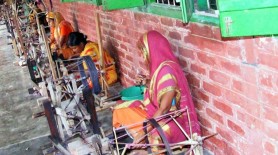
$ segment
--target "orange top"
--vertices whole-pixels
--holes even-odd
[[[64,20],[65,21],[62,21],[59,25],[59,29],[60,33],[58,33],[62,36],[68,36],[71,32],[75,31],[74,30],[70,23],[69,22]]]

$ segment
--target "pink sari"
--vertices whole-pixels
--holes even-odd
[[[146,114],[145,118],[152,118],[155,113],[159,108],[161,96],[166,93],[170,91],[176,91],[176,96],[172,104],[172,106],[169,112],[172,112],[178,109],[188,108],[189,112],[190,120],[190,124],[186,113],[182,113],[182,115],[176,118],[177,121],[187,133],[190,137],[190,130],[189,126],[191,125],[192,129],[192,133],[196,133],[200,136],[200,127],[197,118],[187,81],[181,68],[175,56],[171,50],[170,44],[166,38],[159,33],[155,31],[150,31],[142,38],[144,43],[147,47],[150,69],[150,75],[151,79],[150,86],[145,92],[144,97],[144,101],[142,102],[134,101],[136,102],[130,102],[124,106],[123,105],[119,105],[118,109],[125,108],[140,108],[145,110]],[[180,129],[173,120],[165,124],[162,128],[170,144],[171,143],[175,143],[183,141],[187,139]],[[160,138],[156,133],[149,138],[151,143],[155,144],[162,143]],[[115,121],[120,124],[121,121],[114,117],[115,115],[113,114],[113,125]],[[158,122],[163,125],[166,120],[162,120]],[[126,113],[125,116],[130,115]],[[128,125],[123,123],[122,125]]]

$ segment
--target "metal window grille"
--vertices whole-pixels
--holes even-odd
[[[156,0],[156,3],[160,4],[164,4],[174,6],[180,6],[180,0]]]
[[[214,10],[218,10],[216,2],[218,1],[216,0],[208,0],[209,8]]]

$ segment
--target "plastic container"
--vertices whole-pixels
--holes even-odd
[[[132,87],[128,87],[124,89],[120,92],[121,97],[122,95],[121,99],[124,100],[143,100],[143,98],[145,86],[130,86]]]

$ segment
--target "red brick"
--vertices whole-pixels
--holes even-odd
[[[146,21],[150,22],[154,24],[160,23],[159,22],[160,20],[158,16],[154,16],[153,14],[149,14],[147,15],[145,14]]]
[[[169,37],[176,40],[180,41],[181,39],[181,34],[180,33],[175,31],[171,31],[170,33],[169,31]]]
[[[237,80],[233,80],[232,83],[232,90],[234,90],[242,92],[243,90],[243,88],[242,81]]]
[[[227,144],[225,148],[224,146],[224,151],[222,151],[226,154],[233,155],[242,155],[238,152],[237,148],[235,148],[231,146],[228,144]]]
[[[274,76],[270,73],[269,73],[266,71],[261,71],[259,74],[259,84],[264,86],[272,88],[273,86]]]
[[[255,66],[243,65],[241,67],[241,78],[245,81],[252,84],[257,85],[258,73],[256,69],[258,69]]]
[[[262,93],[262,100],[264,104],[269,106],[272,107],[278,107],[278,95],[277,91],[276,93],[273,93],[275,94],[265,91],[260,92]]]
[[[238,111],[237,114],[237,119],[245,124],[249,129],[254,130],[263,130],[263,122],[262,120],[257,117],[259,116],[253,116],[245,112]]]
[[[199,40],[200,40],[202,44],[201,45],[201,49],[205,51],[207,51],[214,54],[222,56],[226,56],[226,53],[225,46],[224,42],[211,39],[203,38],[201,39],[200,37]]]
[[[215,58],[204,53],[197,53],[197,57],[201,62],[206,64],[210,66],[215,66],[216,64]]]
[[[184,38],[184,46],[190,48],[196,49],[197,50],[201,50],[202,44],[202,40],[199,39],[201,38],[196,36],[190,35],[186,35]]]
[[[225,146],[225,142],[222,140],[218,138],[216,137],[218,136],[213,136],[215,137],[211,137],[209,140],[217,147],[215,148],[224,148]]]
[[[257,64],[258,60],[258,52],[254,45],[254,39],[252,38],[248,39],[246,39],[244,40],[244,44],[245,54],[246,62],[250,64]]]
[[[176,20],[175,26],[181,28],[188,28],[189,23],[188,25],[188,23],[184,23],[180,20]]]
[[[256,47],[261,49],[262,52],[271,54],[275,55],[275,49],[277,52],[276,48],[277,50],[277,39],[273,37],[258,37],[254,38],[255,45]]]
[[[215,85],[207,83],[208,82],[203,81],[203,86],[204,90],[216,96],[221,96],[222,95],[221,90],[221,88]]]
[[[213,70],[209,72],[209,75],[210,79],[216,82],[224,85],[228,85],[230,81],[230,77],[227,75],[218,71],[214,70]]]
[[[221,60],[220,63],[221,67],[227,71],[236,75],[241,75],[241,70],[240,65],[237,64],[226,60]]]
[[[182,57],[177,58],[179,59],[180,64],[183,69],[188,67],[188,61],[185,61],[187,60]]]
[[[205,118],[201,116],[198,117],[200,124],[201,122],[201,125],[207,128],[211,129],[212,128],[212,124],[210,123],[206,117]]]
[[[265,150],[270,153],[275,154],[275,146],[270,142],[265,142],[264,145],[264,150]]]
[[[127,51],[127,46],[123,45],[125,44],[120,44],[120,48],[123,49],[120,51],[124,51],[122,52]]]
[[[263,114],[265,119],[272,121],[274,123],[278,122],[277,121],[278,115],[278,111],[277,113],[278,109],[277,107],[264,107],[263,110]]]
[[[179,47],[178,50],[180,54],[181,55],[185,57],[186,58],[190,58],[191,60],[195,60],[195,54],[194,53],[196,52],[191,49],[187,48]]]
[[[242,60],[242,55],[241,51],[242,52],[240,47],[236,45],[230,44],[226,44],[226,47],[225,45],[226,49],[227,55],[233,58],[235,58],[241,60]]]
[[[226,90],[225,92],[225,96],[228,101],[230,101],[235,104],[238,105],[239,102],[246,102],[246,100],[239,94],[232,91]]]
[[[192,94],[196,99],[205,101],[205,102],[209,103],[209,96],[205,94],[205,93],[198,89],[194,88],[193,87]]]
[[[270,124],[265,124],[265,130],[264,131],[266,135],[267,135],[269,139],[273,139],[277,141],[278,141],[278,135],[277,137],[278,133],[278,126],[276,125],[277,126]]]
[[[226,114],[233,116],[233,112],[231,107],[224,103],[220,101],[214,100],[213,103],[216,108],[220,110]]]
[[[197,88],[200,88],[200,80],[195,76],[191,74],[188,74],[186,77],[188,81],[189,84]]]
[[[192,71],[198,74],[206,75],[206,69],[197,64],[191,64],[190,68],[191,70]]]
[[[222,39],[221,33],[219,27],[217,26],[213,26],[211,27],[212,31],[212,34],[214,39],[221,41]]]
[[[199,112],[199,113],[204,111],[205,107],[204,107],[203,103],[197,100],[195,99],[197,98],[193,98],[193,100],[195,107],[197,110],[195,110]]]
[[[230,120],[228,120],[227,123],[228,123],[228,127],[234,131],[235,132],[242,136],[246,135],[245,134],[244,128],[243,130],[242,127],[239,125],[235,123]]]
[[[270,67],[277,70],[278,66],[278,56],[267,54],[263,53],[259,53],[259,63],[268,67]]]
[[[258,99],[259,89],[257,85],[253,85],[246,83],[243,84],[244,88],[244,92],[242,92],[244,96],[245,96],[251,100],[258,101]]]
[[[220,127],[216,127],[216,131],[219,135],[220,136],[228,142],[232,144],[235,143],[236,139],[236,137],[233,137],[232,133],[228,130],[224,128]]]
[[[162,17],[161,20],[161,24],[167,26],[173,26],[173,22],[174,23],[172,19],[167,17]]]
[[[222,124],[224,123],[223,118],[221,115],[208,108],[206,110],[207,115],[209,116],[214,120]]]
[[[213,34],[212,31],[211,26],[199,23],[190,23],[189,25],[191,32],[191,34],[193,34],[206,37],[207,38],[213,38]]]
[[[260,110],[259,105],[256,101],[252,101],[248,99],[247,99],[240,94],[241,93],[236,93],[232,91],[226,90],[225,92],[225,96],[227,100],[232,102],[234,105],[239,106],[242,110],[246,110],[247,113],[254,115],[258,115],[260,114]]]

